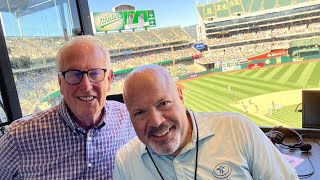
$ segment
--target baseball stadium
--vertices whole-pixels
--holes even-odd
[[[259,126],[273,126],[282,125],[286,127],[301,128],[303,123],[303,92],[320,90],[320,0],[218,0],[210,2],[196,2],[198,24],[191,27],[183,27],[179,25],[167,27],[156,27],[157,12],[152,10],[144,10],[128,5],[122,5],[103,13],[90,12],[93,31],[95,36],[102,40],[111,55],[111,64],[115,75],[111,89],[111,94],[121,94],[124,80],[127,74],[136,67],[143,64],[158,64],[164,67],[175,77],[177,86],[181,86],[187,107],[199,112],[238,112],[248,117]],[[5,36],[7,47],[22,114],[24,116],[47,109],[57,104],[63,98],[60,93],[54,61],[59,47],[68,39],[67,35],[76,32],[68,25],[62,29],[64,36],[23,36],[20,29],[20,36]],[[3,27],[11,25],[4,14],[14,14],[17,19],[39,13],[43,10],[25,11],[17,15],[19,9],[14,7],[8,8],[4,2],[1,6]],[[135,26],[129,24],[130,11],[138,11],[148,23]],[[110,26],[110,19],[104,18],[111,13],[121,13],[125,23],[120,27]],[[59,12],[64,12],[70,4],[66,3],[57,4]],[[6,121],[5,111],[1,111],[1,121]],[[56,8],[48,7],[44,10],[56,13]],[[131,21],[139,21],[137,16]],[[68,18],[71,14],[64,13]],[[49,30],[50,25],[44,29]],[[46,16],[42,14],[42,19]]]

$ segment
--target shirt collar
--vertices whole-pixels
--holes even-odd
[[[199,141],[200,141],[206,138],[215,134],[215,133],[212,129],[211,130],[207,124],[209,122],[204,119],[205,118],[202,114],[202,113],[200,114],[189,109],[187,109],[187,111],[190,115],[192,120],[193,129],[192,136],[192,142],[196,143],[196,126],[195,121],[196,121],[198,125],[199,135]]]
[[[66,124],[74,133],[78,134],[78,132],[85,133],[87,133],[87,131],[85,130],[76,123],[70,116],[69,111],[68,113],[68,108],[64,100],[62,100],[59,105],[59,113],[63,120]],[[104,120],[99,123],[98,125],[93,128],[95,129],[99,129],[105,126],[105,122],[104,122],[106,115],[106,107],[105,107],[102,109],[103,113],[102,119],[104,119]]]
[[[193,111],[187,108],[186,109],[186,114],[187,112],[190,116],[192,121],[192,126],[193,126],[191,142],[186,145],[179,154],[180,154],[184,153],[190,149],[196,148],[195,147],[197,139],[197,134],[196,121],[198,125],[199,135],[199,143],[206,138],[215,134],[213,130],[208,127],[207,122],[202,116],[201,114],[193,112]],[[140,148],[141,156],[142,156],[147,153],[146,147],[139,139],[141,145]],[[156,154],[150,147],[149,150],[151,154]]]

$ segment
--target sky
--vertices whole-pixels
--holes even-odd
[[[160,27],[180,26],[184,27],[197,24],[198,14],[196,6],[196,0],[88,0],[90,12],[111,12],[113,7],[122,4],[129,4],[135,6],[136,10],[154,10],[156,22],[156,27],[162,28]],[[35,12],[32,14],[24,16],[18,18],[15,16],[15,12],[0,12],[0,18],[4,30],[5,36],[63,36],[63,32],[61,18],[61,9],[57,8],[54,3],[54,0],[48,0],[47,3],[52,3],[51,8]],[[73,25],[71,19],[73,19],[72,14],[69,13],[69,7],[67,3],[64,3],[64,12],[63,16],[66,22],[67,31],[70,36],[72,33]],[[207,2],[213,2],[217,0],[198,0],[199,4],[203,4]],[[14,1],[7,1],[13,6]]]
[[[175,26],[179,25],[183,27],[197,24],[197,17],[196,0],[88,0],[90,12],[111,12],[113,7],[120,4],[129,4],[135,6],[136,10],[154,10],[156,19],[156,23],[157,27],[164,27]]]

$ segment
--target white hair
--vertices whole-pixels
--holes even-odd
[[[74,37],[70,40],[63,44],[60,48],[56,56],[56,67],[58,71],[59,71],[61,67],[60,66],[62,58],[61,59],[63,51],[69,47],[75,44],[82,43],[93,44],[102,50],[102,51],[107,62],[107,67],[110,68],[110,56],[109,52],[106,47],[105,47],[103,42],[99,39],[91,35],[85,35],[81,36],[78,36]]]

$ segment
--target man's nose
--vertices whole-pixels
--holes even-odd
[[[161,125],[165,120],[165,118],[164,118],[162,113],[160,111],[154,110],[155,111],[151,111],[149,119],[149,126],[153,127],[157,127]]]
[[[87,91],[91,89],[92,87],[92,82],[90,81],[88,76],[86,75],[88,74],[84,74],[82,80],[80,84],[80,88],[85,91]]]

